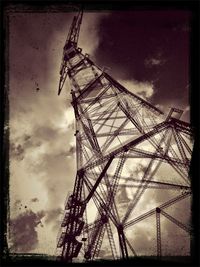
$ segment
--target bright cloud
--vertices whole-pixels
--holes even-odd
[[[153,83],[149,82],[141,82],[134,80],[118,80],[120,83],[130,91],[135,94],[137,94],[141,96],[146,99],[151,97],[152,96],[154,92],[154,88]]]

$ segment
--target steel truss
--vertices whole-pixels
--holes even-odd
[[[57,246],[59,250],[59,258],[64,261],[69,262],[76,258],[85,261],[94,260],[100,258],[125,258],[142,254],[130,229],[138,229],[137,225],[145,225],[143,231],[151,226],[145,221],[151,219],[151,225],[155,227],[156,231],[151,230],[152,236],[155,231],[155,245],[153,245],[150,234],[150,247],[155,247],[154,253],[159,257],[165,254],[166,239],[162,236],[164,229],[162,223],[163,217],[165,228],[168,221],[177,227],[176,231],[188,233],[188,245],[191,229],[184,222],[184,217],[177,213],[178,218],[176,218],[176,205],[180,203],[179,209],[185,209],[184,199],[188,199],[191,194],[190,185],[190,179],[188,175],[192,151],[191,128],[189,124],[180,120],[182,111],[173,107],[167,117],[157,108],[129,91],[98,66],[94,64],[87,54],[83,54],[81,49],[77,47],[78,38],[82,17],[81,11],[74,19],[64,47],[63,58],[60,71],[59,95],[68,76],[71,84],[72,105],[74,109],[76,124],[76,130],[77,172],[72,194],[67,198],[64,217],[61,224],[62,230]],[[138,230],[141,235],[142,240],[142,231]]]

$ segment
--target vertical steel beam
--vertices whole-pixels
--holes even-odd
[[[156,208],[156,222],[157,238],[157,257],[160,258],[162,253],[161,246],[161,232],[160,217],[160,212],[161,212],[160,208]]]

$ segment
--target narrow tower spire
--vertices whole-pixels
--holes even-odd
[[[77,47],[77,46],[79,35],[81,23],[82,22],[83,10],[80,10],[77,16],[74,16],[68,35],[65,45],[66,46],[72,45],[76,47]]]
[[[63,50],[63,56],[60,69],[60,78],[58,91],[58,95],[59,95],[64,85],[66,78],[67,78],[68,70],[66,66],[66,61],[73,57],[76,52],[80,29],[81,24],[83,15],[83,9],[81,9],[78,13],[78,15],[74,16],[65,44]]]

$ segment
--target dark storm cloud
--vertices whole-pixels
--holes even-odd
[[[185,108],[188,104],[188,95],[189,55],[189,24],[190,12],[178,11],[139,11],[113,12],[112,16],[106,17],[101,21],[99,32],[101,38],[99,46],[95,54],[96,58],[100,65],[106,65],[112,67],[110,72],[117,79],[144,81],[154,82],[154,94],[151,100],[156,104],[167,105],[174,105],[177,107]]]
[[[158,56],[154,57],[147,58],[144,62],[146,67],[153,68],[151,67],[162,65],[166,62],[164,59],[160,58],[159,54]]]
[[[41,220],[44,216],[44,212],[42,211],[35,213],[31,210],[27,210],[27,211],[21,214],[16,218],[11,220],[10,223],[10,231],[11,243],[12,243],[11,247],[11,251],[18,252],[28,252],[35,248],[37,248],[36,247],[38,243],[38,236],[36,228],[41,221]]]

